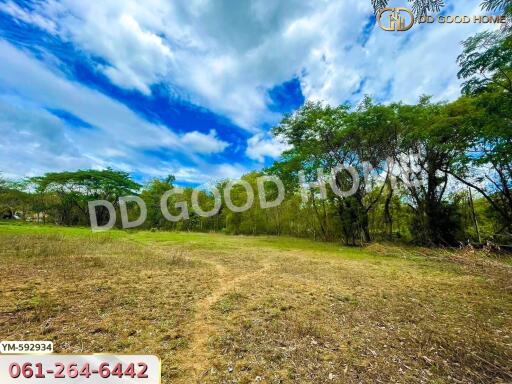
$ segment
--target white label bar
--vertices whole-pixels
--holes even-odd
[[[85,383],[104,384],[160,384],[161,372],[161,363],[159,357],[148,355],[61,355],[57,354],[39,355],[5,355],[0,355],[0,384],[53,384],[57,382],[61,384]]]
[[[53,342],[49,341],[0,341],[0,354],[32,354],[53,353]]]

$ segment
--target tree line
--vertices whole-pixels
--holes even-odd
[[[462,81],[462,96],[451,102],[433,102],[429,96],[422,96],[416,104],[393,103],[384,105],[375,102],[367,95],[358,106],[307,102],[296,111],[284,117],[272,133],[291,147],[269,168],[242,176],[257,192],[256,179],[262,175],[278,176],[285,186],[285,200],[278,206],[263,210],[257,203],[243,213],[228,210],[223,197],[217,214],[204,218],[191,212],[189,219],[171,223],[161,214],[161,195],[177,186],[175,176],[151,180],[144,185],[134,182],[127,173],[111,169],[50,173],[16,182],[0,179],[0,216],[5,219],[16,217],[65,225],[89,225],[87,201],[108,200],[118,209],[118,197],[138,194],[146,203],[148,216],[144,226],[149,229],[198,231],[222,231],[227,233],[287,235],[362,245],[376,239],[406,241],[436,245],[453,245],[466,242],[508,244],[512,238],[512,37],[508,24],[500,30],[483,32],[464,40],[458,61],[460,68],[458,75]],[[307,197],[299,180],[313,184],[317,183],[319,171],[334,169],[341,164],[351,167],[360,177],[355,193],[344,197],[318,185],[308,189]],[[183,202],[192,203],[193,188],[183,188],[182,193],[173,196],[168,200],[169,212],[177,212],[176,203]],[[353,184],[349,172],[341,170],[334,176],[334,186],[347,191]],[[247,198],[247,190],[236,184],[231,191],[232,203],[242,206]],[[214,205],[212,193],[202,189],[196,197],[206,211]],[[267,183],[265,193],[269,199],[278,192],[274,185]],[[511,12],[510,1],[500,5],[510,18]],[[99,210],[100,222],[107,220],[108,212]],[[130,215],[137,216],[138,206],[130,205]],[[229,180],[221,180],[216,186],[222,191]]]

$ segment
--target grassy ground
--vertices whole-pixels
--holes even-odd
[[[104,234],[93,234],[87,229],[26,225],[0,224],[0,340],[54,340],[57,352],[78,353],[114,352],[156,354],[163,359],[163,383],[390,383],[512,383],[512,268],[509,262],[467,251],[452,252],[376,245],[364,249],[348,248],[296,239],[263,237],[234,237],[217,234],[112,231]]]

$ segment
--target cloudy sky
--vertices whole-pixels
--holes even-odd
[[[437,100],[451,100],[459,95],[456,58],[460,51],[460,41],[486,27],[478,25],[418,25],[406,33],[386,32],[376,26],[369,0],[143,0],[54,0],[22,1],[0,0],[0,172],[9,177],[29,176],[50,171],[111,167],[129,172],[138,180],[174,174],[181,183],[195,184],[226,177],[236,177],[248,170],[261,168],[278,158],[285,146],[269,136],[269,130],[286,113],[294,110],[306,100],[322,100],[333,104],[346,103],[357,104],[366,93],[380,102],[398,101],[413,102],[422,94],[430,94]],[[448,0],[443,13],[458,15],[481,14],[478,0]]]

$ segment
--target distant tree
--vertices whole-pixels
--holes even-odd
[[[117,206],[119,197],[136,193],[142,187],[130,179],[128,173],[108,168],[104,170],[81,170],[73,172],[62,172],[48,173],[43,176],[35,177],[29,179],[36,187],[36,192],[48,194],[53,194],[58,197],[57,203],[52,207],[57,213],[59,221],[67,225],[69,225],[88,222],[88,201],[95,200],[106,200]],[[108,212],[103,209],[98,209],[98,219],[99,223],[105,222],[107,217]]]
[[[146,225],[150,228],[159,228],[172,227],[172,224],[167,221],[162,214],[160,205],[161,199],[165,192],[169,191],[174,187],[175,177],[170,175],[163,179],[153,179],[146,184],[140,195],[140,196],[145,202],[147,210],[147,216]],[[168,205],[172,207],[172,204]]]
[[[31,207],[32,201],[32,196],[26,192],[25,183],[12,181],[4,178],[0,176],[0,219],[13,219],[18,212],[22,217],[27,214]]]
[[[7,181],[1,174],[0,172],[0,192],[4,192],[2,191],[6,190],[7,186]]]

